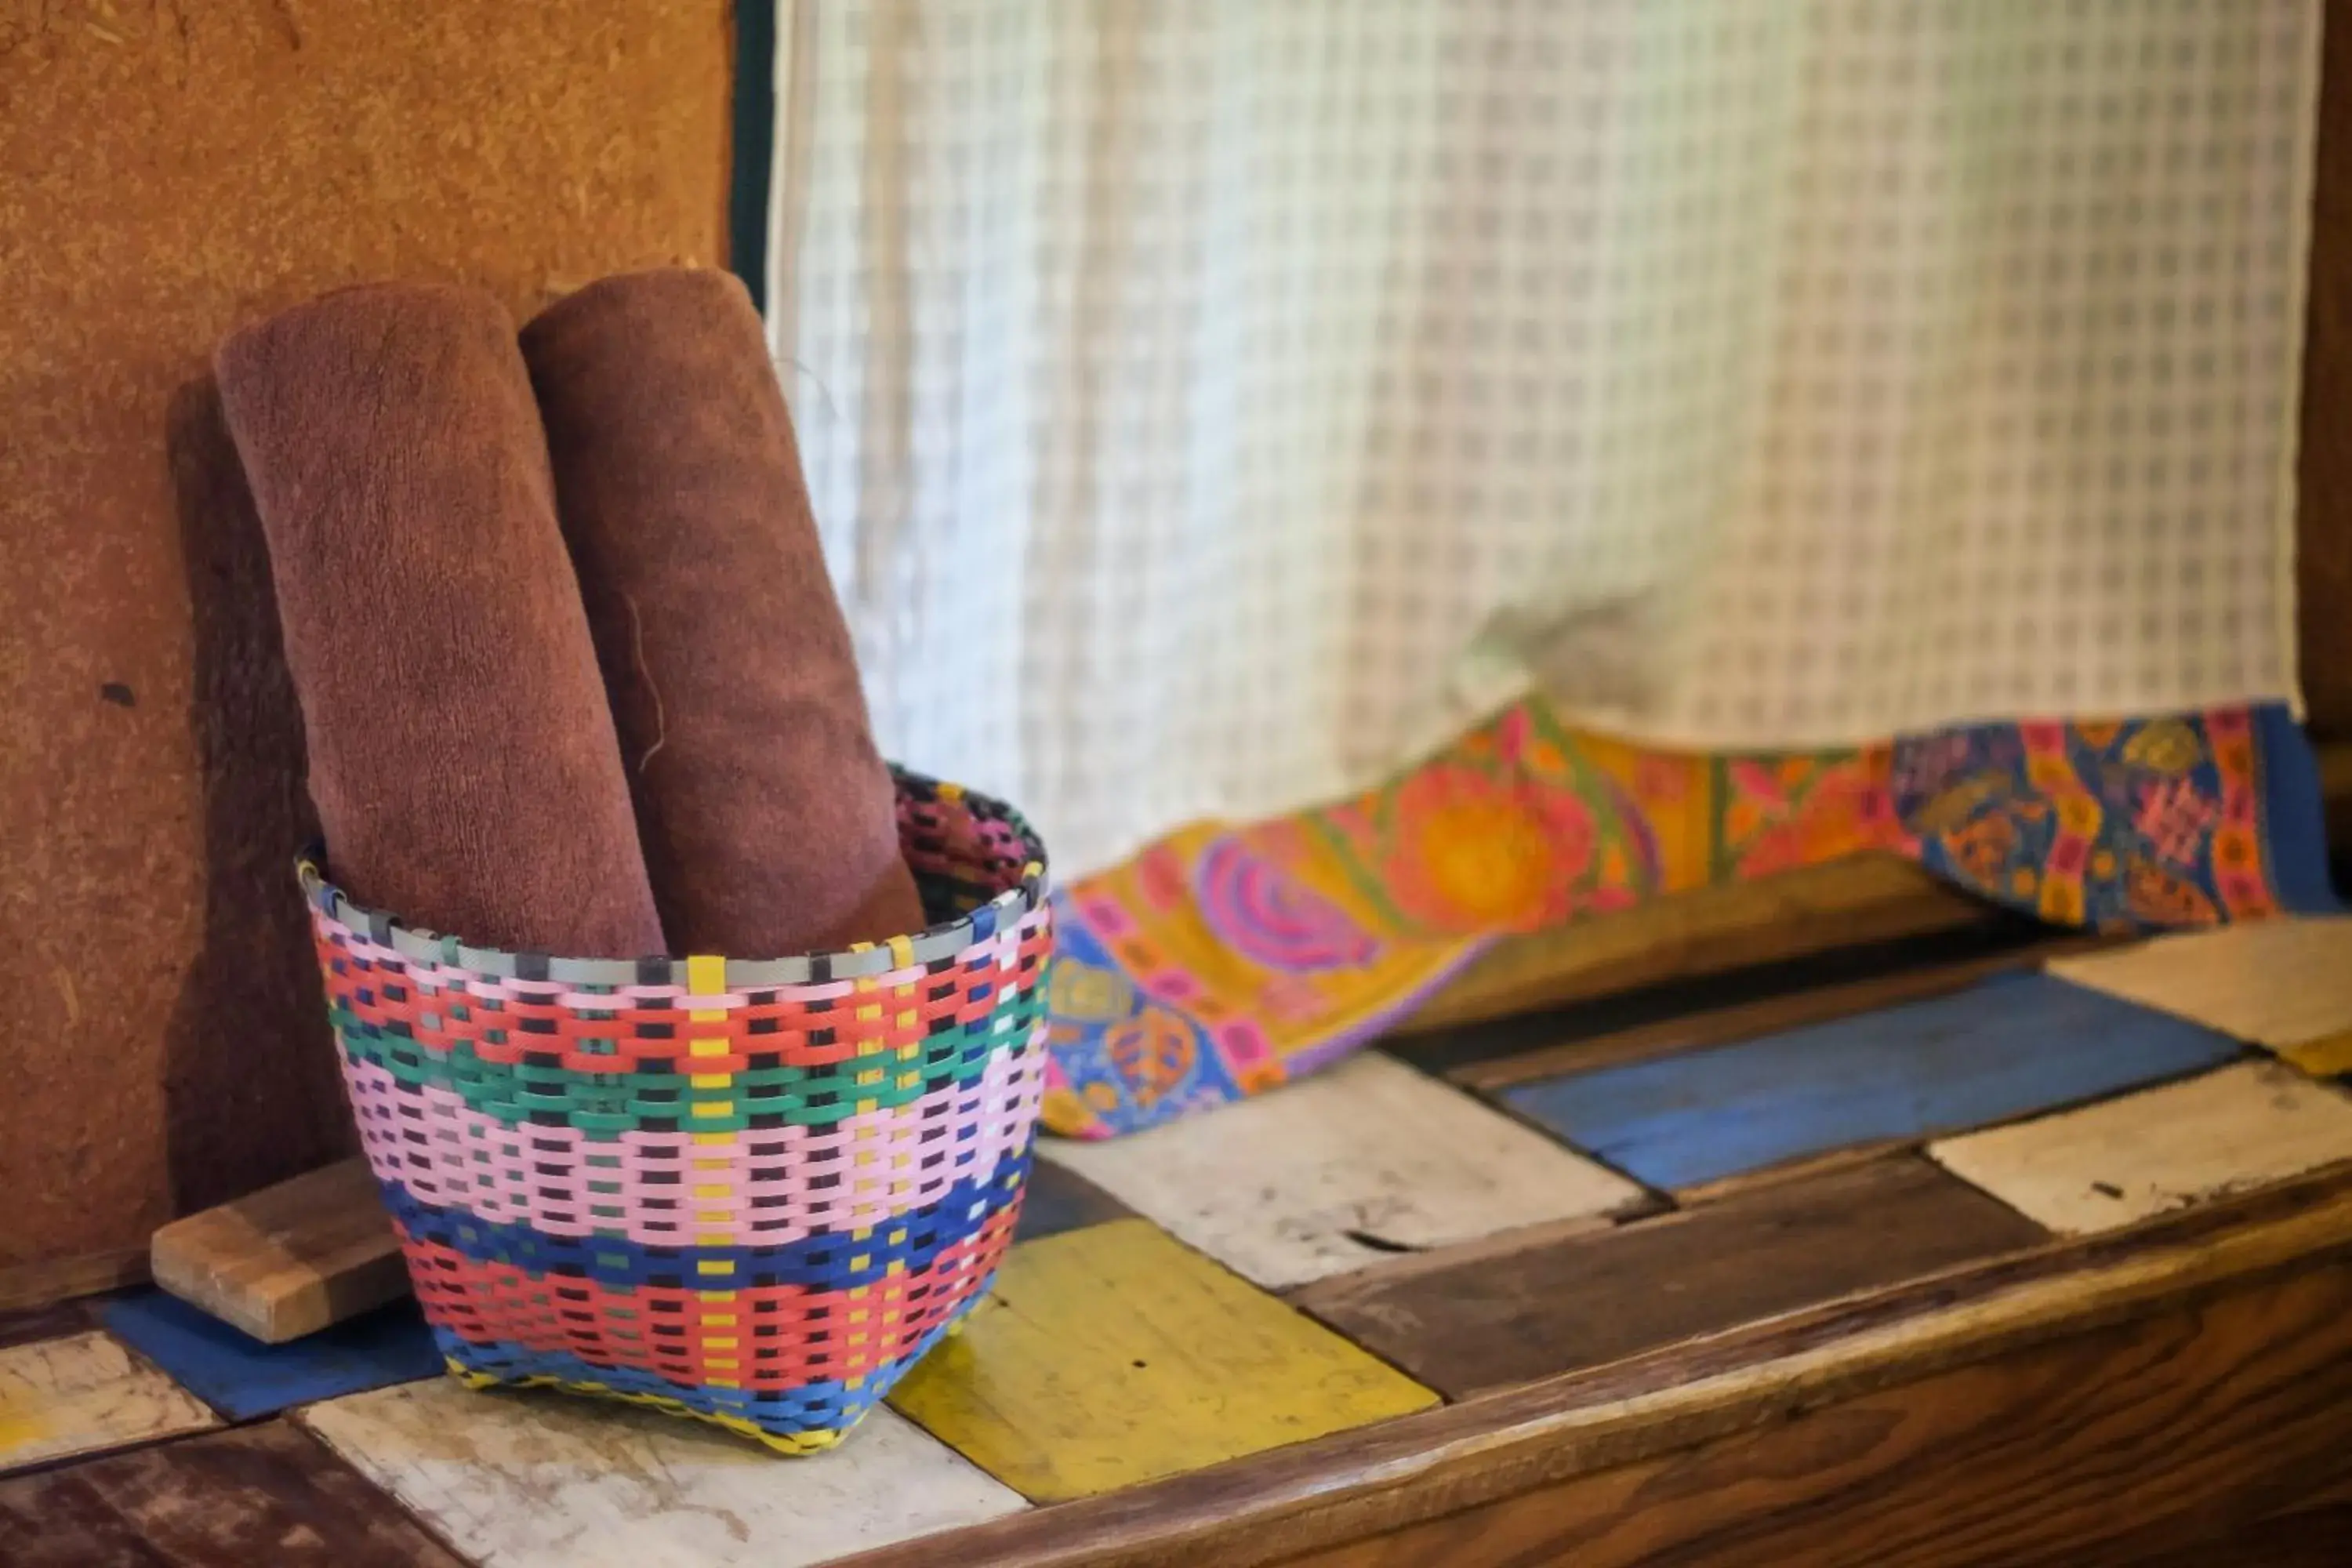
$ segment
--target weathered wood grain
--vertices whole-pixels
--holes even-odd
[[[793,1568],[1022,1510],[1021,1499],[888,1410],[873,1411],[837,1448],[806,1459],[786,1458],[740,1436],[660,1413],[551,1393],[478,1392],[446,1378],[374,1391],[309,1408],[298,1418],[377,1485],[383,1487],[482,1568]]]
[[[2113,1228],[2230,1192],[2277,1182],[2352,1157],[2352,1098],[2276,1062],[2254,1061],[2079,1109],[1933,1143],[1927,1152],[1944,1166],[2055,1231],[2076,1235]]]
[[[1908,860],[1891,855],[1864,855],[1748,881],[1671,895],[1624,911],[1500,942],[1422,1006],[1399,1030],[1420,1032],[1852,945],[2002,921],[2005,914],[1942,883]]]
[[[1181,1239],[1263,1286],[1280,1288],[1365,1266],[1399,1252],[1445,1246],[1514,1227],[1580,1217],[1597,1222],[1645,1203],[1641,1188],[1450,1088],[1375,1054],[1269,1094],[1108,1142],[1042,1145],[1041,1157],[1076,1170]]]
[[[2195,1021],[2254,1044],[2280,1050],[2352,1031],[2352,916],[2255,921],[2152,940],[2141,944],[2054,961],[2050,971],[2064,979]]]
[[[461,1568],[465,1567],[383,1494],[305,1435],[283,1423],[271,1423],[167,1444],[0,1481],[0,1560],[16,1568]]]
[[[912,1372],[891,1396],[891,1405],[1032,1500],[1045,1502],[1106,1492],[1354,1427],[1431,1405],[1435,1395],[1319,1325],[1139,1220],[1123,1220],[1014,1247],[992,1291],[963,1330]]]
[[[1675,1453],[1536,1490],[1385,1536],[1286,1559],[1293,1568],[1413,1568],[1559,1562],[1604,1568],[1670,1562],[1691,1568],[1786,1563],[1814,1568],[1973,1568],[2054,1552],[2079,1563],[2084,1546],[2162,1515],[2216,1505],[2337,1468],[2352,1417],[2352,1266],[2340,1264],[1830,1405]]]
[[[1580,1027],[1573,1010],[1478,1025],[1478,1029],[1512,1031],[1518,1038],[1511,1050],[1479,1050],[1451,1065],[1429,1058],[1422,1047],[1444,1040],[1443,1035],[1405,1043],[1395,1053],[1475,1091],[1489,1091],[1527,1081],[1719,1046],[1952,994],[1996,975],[2032,969],[2054,953],[2081,952],[2099,939],[2073,934],[2052,937],[2029,945],[2007,946],[1968,957],[1710,1005],[1705,990],[1686,994],[1695,1005],[1627,1022],[1611,1003],[1590,1004],[1589,1012],[1601,1016],[1598,1026]],[[1545,1030],[1540,1021],[1546,1017],[1567,1020],[1568,1027]]]
[[[147,1282],[150,1277],[149,1247],[142,1246],[92,1252],[53,1261],[0,1268],[0,1310],[16,1310],[41,1307]]]
[[[1836,1150],[1978,1127],[2221,1065],[2238,1055],[2238,1043],[2210,1029],[2043,975],[2011,975],[1984,982],[1963,992],[1731,1045],[1513,1086],[1501,1093],[1505,1104],[1643,1182],[1668,1189],[1689,1188]]]
[[[91,1330],[95,1325],[87,1304],[77,1300],[56,1303],[48,1306],[0,1312],[0,1349],[42,1341],[63,1338]]]
[[[1534,1245],[1503,1241],[1430,1255],[1303,1289],[1296,1303],[1451,1399],[1562,1373],[2044,1241],[2044,1231],[2002,1205],[1915,1158],[1897,1157],[1760,1190],[1724,1203]]]
[[[59,1339],[43,1339],[0,1350],[0,1471],[215,1426],[219,1421],[199,1402],[152,1368],[141,1363],[108,1334],[91,1331]]]
[[[1760,1018],[1745,1035],[1938,994],[2010,969],[2033,969],[2051,956],[2090,951],[2108,939],[2056,930],[2018,918],[2015,926],[1972,926],[1952,933],[1853,947],[1599,996],[1534,1011],[1385,1039],[1382,1048],[1398,1059],[1462,1084],[1488,1086],[1559,1072],[1647,1039],[1669,1041],[1684,1032],[1704,1037],[1743,1018]]]
[[[2204,1469],[2210,1491],[2166,1492],[2171,1508],[2200,1507],[2279,1466],[2278,1484],[2290,1498],[2310,1489],[2304,1439],[2333,1475],[2340,1470],[2352,1401],[2335,1383],[2352,1370],[2343,1269],[2352,1263],[2352,1178],[2339,1172],[2160,1218],[2126,1232],[2073,1240],[1496,1394],[1183,1478],[967,1530],[927,1546],[873,1553],[857,1567],[1176,1568],[1210,1562],[1246,1568],[1390,1534],[1623,1467],[1642,1464],[1932,1379],[1958,1368],[2032,1355],[2052,1345],[2241,1296],[2260,1319],[2256,1353],[2287,1358],[2228,1385],[2244,1394],[2282,1386],[2286,1400],[2244,1423],[2252,1433],[2296,1435],[2296,1446],[2262,1441]],[[2131,1367],[2176,1361],[2179,1342],[2126,1342],[2114,1361],[2060,1379],[2075,1398],[2087,1400]],[[2283,1315],[2263,1307],[2295,1275],[2327,1277],[2326,1292]],[[2042,1441],[2050,1434],[2029,1424],[1990,1422],[1986,1432]],[[1900,1403],[1870,1407],[1869,1423],[1883,1431],[1903,1422]],[[1769,1498],[1752,1486],[1719,1500],[1769,1509]],[[2128,1463],[2095,1460],[2106,1486],[2131,1471]],[[2188,1464],[2213,1452],[2203,1438],[2179,1448]],[[2084,1405],[2087,1432],[2101,1438],[2099,1413]],[[2237,1446],[2234,1414],[2215,1441]],[[1896,1468],[1876,1485],[1894,1489],[1907,1472]],[[2303,1392],[2312,1368],[2324,1369],[2307,1401]],[[1791,1498],[1796,1517],[1825,1517]],[[2158,1434],[2170,1442],[2193,1415]],[[1685,1493],[1668,1491],[1676,1509],[1693,1506]]]
[[[365,1161],[355,1156],[174,1222],[156,1231],[151,1247],[154,1281],[169,1292],[267,1343],[285,1342],[407,1294],[410,1285],[389,1220]]]

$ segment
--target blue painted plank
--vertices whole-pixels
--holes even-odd
[[[99,1313],[106,1328],[151,1361],[192,1394],[234,1422],[253,1419],[303,1404],[441,1374],[445,1362],[414,1300],[394,1303],[293,1342],[276,1345],[263,1343],[162,1291],[149,1290],[108,1302]]]
[[[1983,1126],[2217,1066],[2240,1055],[2239,1043],[2204,1027],[2039,973],[2000,976],[1949,995],[1717,1047],[1513,1086],[1501,1096],[1512,1109],[1647,1184],[1669,1189],[1696,1185],[1803,1156],[1883,1140],[1913,1138]]]

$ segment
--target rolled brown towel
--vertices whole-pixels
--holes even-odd
[[[355,900],[477,944],[565,955],[630,958],[665,952],[616,743],[571,566],[556,522],[545,442],[508,313],[488,295],[448,288],[386,285],[339,291],[236,332],[215,362],[225,410],[267,532],[287,655],[307,730],[310,782],[336,881]]]
[[[537,316],[520,336],[550,442],[563,533],[572,551],[635,796],[640,836],[663,923],[677,951],[754,957],[787,955],[920,930],[923,910],[898,846],[893,784],[873,742],[849,635],[824,565],[788,415],[755,310],[734,277],[707,270],[661,268],[590,284]]]

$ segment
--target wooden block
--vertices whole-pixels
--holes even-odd
[[[1377,1262],[1392,1254],[1458,1243],[1509,1228],[1579,1217],[1599,1220],[1646,1202],[1639,1187],[1461,1094],[1384,1057],[1366,1055],[1278,1091],[1100,1144],[1056,1142],[1041,1147],[1042,1157],[1076,1170],[1181,1239],[1264,1286],[1279,1289]]]
[[[2001,976],[1956,994],[1710,1049],[1520,1085],[1502,1092],[1506,1104],[1656,1187],[1691,1189],[1781,1163],[1850,1149],[1979,1127],[2223,1064],[2238,1054],[2237,1043],[2207,1028],[2041,974]]]
[[[2030,1247],[2047,1238],[2040,1226],[1915,1157],[1897,1156],[1613,1228],[1528,1246],[1497,1240],[1307,1287],[1293,1300],[1375,1353],[1453,1399],[1575,1370],[1981,1258]]]
[[[910,1373],[889,1403],[1029,1499],[1044,1503],[1099,1493],[1366,1425],[1435,1404],[1436,1395],[1140,1220],[1125,1220],[1014,1247],[991,1293],[963,1330]]]
[[[162,1373],[135,1361],[122,1345],[102,1331],[94,1331],[0,1349],[0,1472],[65,1457],[211,1428],[220,1424],[210,1411]]]
[[[298,1419],[482,1568],[667,1568],[696,1564],[793,1568],[1019,1510],[1021,1499],[888,1410],[874,1410],[838,1447],[807,1458],[790,1458],[719,1429],[647,1410],[551,1393],[472,1390],[446,1378],[375,1391],[308,1408]]]
[[[165,1226],[153,1235],[152,1252],[156,1284],[264,1342],[284,1342],[407,1294],[410,1286],[389,1220],[364,1161],[354,1157]]]
[[[152,1290],[107,1302],[97,1313],[107,1330],[233,1422],[251,1420],[291,1407],[398,1383],[441,1376],[446,1362],[414,1300],[393,1303],[287,1344],[268,1345],[171,1296]]]
[[[2254,1061],[2070,1111],[1936,1142],[1928,1152],[1947,1168],[2057,1232],[2079,1236],[2107,1230],[2231,1192],[2273,1183],[2352,1157],[2352,1099],[2276,1062]]]
[[[1015,1242],[1037,1239],[1093,1225],[1133,1216],[1127,1205],[1066,1167],[1041,1158],[1034,1162],[1024,1189],[1023,1203],[1015,1235]]]
[[[2188,1018],[2255,1044],[2277,1049],[2352,1034],[2352,916],[2264,921],[2161,938],[2133,946],[2053,962],[2049,971],[2065,979]]]
[[[303,1433],[283,1423],[269,1423],[79,1463],[0,1482],[0,1560],[16,1568],[92,1568],[100,1564],[166,1564],[187,1568],[465,1568],[388,1498]]]

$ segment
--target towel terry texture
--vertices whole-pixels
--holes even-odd
[[[556,519],[546,444],[509,316],[486,294],[446,288],[388,284],[340,291],[242,330],[221,346],[215,363],[225,411],[266,531],[288,661],[307,729],[309,780],[336,881],[357,900],[476,944],[578,956],[635,957],[665,951],[614,728],[575,582]]]
[[[520,341],[546,430],[560,509],[635,800],[640,839],[663,923],[675,951],[758,957],[799,953],[922,930],[924,911],[898,847],[892,783],[873,742],[850,637],[825,568],[790,421],[757,314],[740,281],[722,272],[672,268],[605,279],[552,305],[526,326]]]

